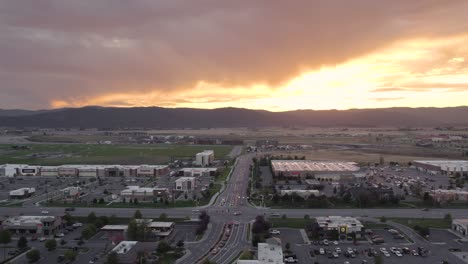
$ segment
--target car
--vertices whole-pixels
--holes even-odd
[[[36,241],[37,239],[37,237],[36,236],[32,236],[31,239],[31,241]]]
[[[335,250],[336,253],[341,254],[342,253],[341,248],[337,247]]]
[[[218,253],[219,249],[218,248],[214,248],[211,252],[212,255],[216,255]]]
[[[382,252],[385,257],[390,257],[390,253],[386,251],[384,252]]]
[[[336,252],[331,253],[333,254],[333,258],[339,258],[339,254]]]
[[[328,240],[324,239],[323,242],[324,245],[328,246],[329,244]]]
[[[275,235],[280,235],[280,231],[275,229],[274,229],[270,231],[270,234]]]
[[[322,255],[326,254],[325,253],[325,250],[322,248],[319,249],[319,254]]]
[[[236,216],[241,215],[241,212],[239,211],[235,211],[237,212],[234,212],[235,217]]]
[[[284,262],[287,263],[296,263],[299,261],[295,258],[291,257],[288,257],[284,259]]]
[[[195,209],[193,209],[192,212],[199,212],[201,210]]]
[[[394,254],[398,257],[402,257],[403,256],[399,251],[395,251]]]
[[[386,248],[380,248],[380,250],[382,253],[387,251]]]
[[[339,242],[335,240],[336,241],[333,241],[334,246],[335,245],[338,245],[339,243]]]
[[[60,238],[65,236],[64,233],[59,233],[55,234],[55,237]]]
[[[423,208],[422,211],[429,211],[429,208]]]
[[[84,225],[82,223],[76,222],[78,223],[74,223],[72,226],[76,228],[77,227],[81,227]]]
[[[49,212],[45,210],[41,211],[41,214],[49,214]]]
[[[45,237],[41,237],[40,236],[39,241],[42,242],[46,241],[46,238]]]
[[[275,217],[279,217],[281,215],[278,213],[272,213],[271,216]]]
[[[75,208],[73,207],[69,207],[71,208],[66,208],[65,211],[75,211]]]
[[[416,250],[412,250],[411,253],[413,256],[419,256],[419,254]]]

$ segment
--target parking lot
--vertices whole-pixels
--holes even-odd
[[[396,239],[390,234],[388,230],[380,229],[372,229],[373,234],[379,235],[385,238],[385,242],[381,244],[374,244],[370,242],[370,238],[367,234],[365,240],[361,240],[356,244],[351,241],[327,241],[326,245],[323,241],[311,241],[311,244],[306,244],[304,239],[299,229],[277,228],[281,233],[273,236],[281,239],[284,251],[286,248],[286,244],[289,243],[291,254],[299,261],[296,263],[348,263],[352,264],[365,263],[374,263],[375,254],[381,256],[385,263],[419,263],[424,264],[431,263],[442,263],[442,260],[447,260],[451,263],[464,263],[451,252],[455,247],[457,250],[468,251],[468,244],[458,242],[457,237],[447,230],[431,230],[431,237],[435,238],[424,244],[418,244],[406,239]],[[392,251],[398,251],[398,254]]]

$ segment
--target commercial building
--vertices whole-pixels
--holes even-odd
[[[146,224],[145,233],[145,238],[151,240],[157,240],[169,236],[173,231],[175,226],[175,222],[163,222],[153,221],[153,219],[135,219],[138,225]],[[108,239],[114,242],[119,242],[128,238],[127,235],[128,225],[104,225],[101,229],[106,235]]]
[[[428,194],[432,197],[434,201],[441,203],[443,203],[455,201],[468,201],[468,192],[463,190],[451,190],[438,189],[434,190],[430,190]]]
[[[196,186],[196,178],[194,177],[179,177],[175,182],[175,190],[178,191],[191,191],[195,190]]]
[[[357,238],[362,235],[363,224],[357,219],[353,217],[331,216],[325,217],[317,217],[316,220],[320,228],[325,232],[332,230],[338,231],[340,237],[347,236],[348,234],[355,233]]]
[[[455,176],[458,172],[461,176],[463,174],[468,175],[468,160],[414,160],[413,165],[420,171],[431,174],[440,174],[450,176]]]
[[[320,194],[321,193],[317,190],[296,189],[290,190],[286,190],[282,189],[284,190],[280,190],[280,195],[283,196],[287,194],[287,195],[291,195],[294,193],[295,193],[305,199],[312,195],[315,196],[319,196]]]
[[[10,217],[6,219],[2,222],[2,228],[5,230],[9,230],[12,234],[23,235],[52,235],[58,232],[59,229],[62,225],[62,218],[58,216],[16,216],[14,217]]]
[[[284,264],[283,257],[283,252],[280,238],[270,238],[266,240],[266,243],[258,243],[258,256],[257,260],[237,260],[237,264]]]
[[[218,172],[218,168],[183,168],[178,171],[178,176],[192,177],[209,176],[216,176],[216,175]]]
[[[457,232],[463,236],[468,236],[468,219],[453,219],[452,222],[452,226],[451,224],[452,230],[453,230]]]
[[[19,189],[10,191],[9,194],[10,199],[24,199],[32,196],[35,192],[36,191],[35,188],[21,188]]]
[[[62,188],[63,198],[66,202],[74,202],[78,200],[79,200],[81,193],[81,189],[80,187],[76,187],[70,186],[72,187],[67,187],[63,189]]]
[[[149,202],[166,200],[170,196],[168,188],[149,187],[127,186],[128,187],[120,192],[121,200],[125,199],[126,201],[135,200],[135,198],[139,202]]]
[[[331,175],[343,174],[347,174],[357,172],[361,169],[353,162],[325,161],[297,160],[272,160],[271,163],[274,177],[302,178],[311,177],[319,178],[336,177]]]
[[[7,177],[24,176],[38,176],[61,177],[118,177],[116,176],[125,177],[157,177],[167,175],[170,170],[168,166],[164,165],[72,165],[50,166],[32,166],[21,164],[7,164],[2,166],[2,175]]]
[[[199,166],[205,167],[209,166],[213,163],[214,159],[214,151],[212,150],[206,150],[202,152],[196,154],[195,159],[195,164]]]

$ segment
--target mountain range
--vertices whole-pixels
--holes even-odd
[[[239,108],[200,109],[190,108],[135,107],[131,108],[100,107],[91,106],[79,108],[68,108],[48,110],[0,110],[0,127],[13,127],[20,128],[29,127],[52,128],[106,128],[110,129],[129,128],[213,128],[248,127],[278,127],[282,126],[293,127],[419,127],[444,126],[468,126],[468,107],[428,108],[390,108],[368,109],[334,110],[300,110],[281,112],[273,112],[265,110],[254,110]]]

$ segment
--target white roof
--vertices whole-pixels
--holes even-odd
[[[326,226],[330,228],[337,228],[341,226],[350,226],[363,227],[362,223],[356,218],[352,217],[333,216],[329,216],[327,217],[317,217],[316,219],[317,223],[321,226]]]
[[[21,188],[19,189],[10,191],[9,194],[12,195],[25,195],[27,193],[33,193],[35,192],[35,188]]]
[[[148,227],[153,228],[169,228],[173,226],[174,224],[174,222],[151,222],[148,226]]]
[[[117,253],[118,254],[125,254],[129,252],[138,242],[139,241],[121,241],[118,245],[113,248],[112,251]]]
[[[360,168],[353,162],[329,161],[323,161],[301,160],[272,160],[271,163],[274,171],[297,171],[326,172],[350,172],[359,171]]]
[[[193,181],[197,178],[193,177],[181,177],[179,178],[174,182],[179,183],[189,181]]]
[[[468,160],[417,160],[413,161],[422,164],[430,165],[439,167],[443,170],[455,170],[459,169],[460,170],[467,171],[468,169]]]
[[[42,220],[48,219],[52,219],[51,220],[55,218],[54,216],[16,216],[8,218],[7,219],[3,221],[2,225],[6,226],[9,225],[21,226],[34,225],[42,224]]]
[[[106,225],[101,228],[101,230],[107,231],[105,230],[126,230],[128,229],[128,225]]]

